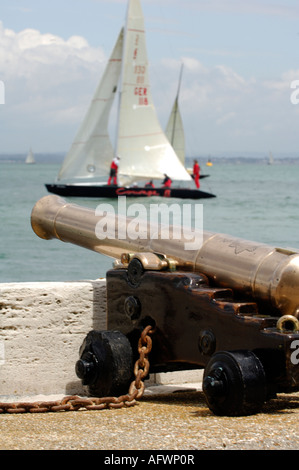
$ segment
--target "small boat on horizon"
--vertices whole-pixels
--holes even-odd
[[[273,165],[274,161],[273,155],[271,151],[269,152],[268,161],[268,165]]]
[[[30,149],[26,157],[25,162],[27,164],[34,164],[36,163],[32,149],[30,147]]]

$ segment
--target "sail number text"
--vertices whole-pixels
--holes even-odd
[[[134,95],[137,97],[139,106],[144,106],[148,105],[148,91],[147,87],[143,86],[145,81],[146,67],[146,65],[136,64],[134,66],[134,74],[136,78],[136,85],[134,88]],[[137,33],[135,40],[135,47],[133,53],[133,61],[137,60],[138,54],[138,49],[140,44],[139,41],[139,36]]]

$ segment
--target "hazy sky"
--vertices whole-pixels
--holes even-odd
[[[197,155],[232,152],[298,152],[299,105],[291,103],[291,83],[299,79],[299,0],[141,0],[145,20],[152,92],[161,123],[164,128],[177,90],[180,67],[184,62],[184,70],[180,101],[185,128],[188,155]],[[59,152],[68,150],[91,99],[125,18],[127,5],[127,0],[4,0],[0,0],[0,79],[5,89],[5,104],[0,104],[0,152],[26,152],[30,146],[37,152]]]

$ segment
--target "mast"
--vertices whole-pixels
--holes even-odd
[[[118,107],[117,111],[116,128],[115,142],[114,151],[114,156],[117,156],[119,152],[118,153],[119,142],[119,138],[120,118],[119,120],[121,104],[123,88],[124,65],[124,51],[126,50],[127,36],[127,29],[129,13],[130,5],[130,0],[128,3],[125,21],[125,24],[123,30],[123,38],[122,51],[121,58],[122,56],[121,65],[121,69],[118,88],[119,86],[118,99]]]

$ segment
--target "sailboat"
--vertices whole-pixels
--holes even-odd
[[[30,149],[26,158],[25,161],[26,164],[34,164],[36,163],[35,160],[32,149],[30,147]]]
[[[179,181],[185,184],[191,181],[191,177],[180,160],[162,129],[158,120],[152,97],[150,88],[143,14],[139,0],[129,0],[125,27],[120,32],[106,68],[88,110],[71,147],[63,162],[55,183],[46,185],[47,191],[63,196],[112,198],[120,196],[161,196],[196,199],[216,197],[212,194],[194,189],[178,187],[146,187],[145,182],[151,180],[163,180],[166,173],[173,182]],[[117,95],[119,99],[116,136],[116,143],[113,148],[108,131],[109,118],[113,103]],[[107,182],[111,160],[117,155],[121,157],[118,172],[118,185],[108,185]],[[137,186],[142,181],[142,186]]]
[[[274,162],[274,160],[272,152],[270,150],[268,160],[268,165],[272,165]]]
[[[170,115],[167,124],[166,128],[165,133],[175,152],[181,162],[187,169],[188,173],[192,176],[193,172],[193,168],[187,168],[185,159],[185,138],[183,122],[181,113],[179,105],[179,97],[182,79],[183,65],[182,63],[180,72],[178,89]],[[200,180],[207,177],[210,175],[204,174],[200,174]]]

